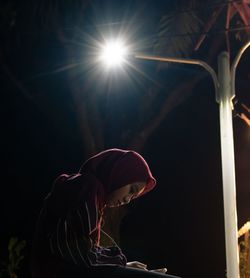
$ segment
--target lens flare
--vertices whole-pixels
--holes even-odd
[[[124,44],[120,41],[112,41],[114,42],[109,42],[105,44],[103,48],[100,56],[100,60],[106,65],[109,67],[118,66],[120,66],[125,60],[125,55],[127,54],[127,50]]]

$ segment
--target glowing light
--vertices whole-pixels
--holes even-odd
[[[250,230],[250,221],[247,222],[242,226],[238,232],[238,237],[240,237],[246,233]]]
[[[114,42],[109,42],[105,44],[105,45],[102,49],[101,55],[100,56],[100,60],[106,65],[110,67],[116,66],[120,66],[125,60],[125,56],[127,53],[127,49],[123,43],[122,41],[112,41]]]

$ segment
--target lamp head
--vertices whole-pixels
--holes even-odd
[[[128,52],[126,47],[125,46],[122,41],[116,40],[114,41],[106,42],[101,51],[100,57],[99,57],[102,63],[103,63],[108,67],[115,67],[119,66],[123,63],[125,62],[125,57],[127,53]]]

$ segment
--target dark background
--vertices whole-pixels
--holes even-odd
[[[143,154],[150,166],[158,184],[157,188],[149,194],[137,200],[129,206],[129,212],[123,220],[121,228],[121,246],[129,260],[137,260],[147,263],[150,269],[167,266],[169,273],[186,277],[225,277],[225,254],[220,146],[219,107],[215,100],[214,88],[210,76],[203,78],[197,85],[188,99],[171,112],[147,143],[143,150]],[[51,73],[53,68],[60,64],[65,54],[54,39],[52,34],[38,40],[32,45],[27,34],[27,40],[21,37],[21,42],[8,60],[13,70],[20,78],[24,84],[30,88],[42,102],[40,106],[20,92],[22,89],[2,71],[1,78],[1,141],[2,173],[0,209],[1,213],[0,239],[1,257],[6,257],[8,240],[12,235],[27,241],[26,253],[28,257],[35,224],[43,199],[49,191],[52,181],[60,174],[66,172],[76,172],[87,157],[84,153],[73,104],[71,97],[68,93],[68,85],[65,72]],[[100,102],[109,93],[109,106],[113,116],[127,110],[130,116],[122,123],[119,117],[112,116],[106,129],[107,147],[119,147],[116,137],[124,126],[132,126],[136,117],[134,110],[140,104],[134,93],[140,91],[142,94],[149,83],[156,82],[162,86],[162,95],[166,93],[164,87],[171,86],[174,81],[182,82],[183,75],[191,77],[203,71],[195,66],[173,65],[157,73],[155,62],[135,61],[138,67],[152,79],[142,79],[143,86],[139,87],[115,81],[107,88],[103,80],[96,80],[96,87],[92,90],[100,95]],[[171,7],[170,1],[92,1],[85,18],[87,24],[82,28],[89,34],[95,32],[95,25],[134,18],[140,9],[140,17],[136,22],[141,24],[140,29],[142,37],[150,38],[157,22],[166,9]],[[250,127],[238,117],[233,117],[234,130],[238,219],[239,229],[249,218],[250,212],[249,199]],[[238,67],[236,77],[237,97],[250,106],[249,64],[250,50],[247,50]],[[84,82],[89,78],[89,72],[84,68],[79,74]],[[20,17],[25,18],[26,6],[19,3],[17,8],[25,13]],[[234,56],[238,51],[240,43],[234,43],[232,51]],[[27,23],[24,18],[16,27],[21,29]],[[42,64],[43,59],[52,63],[49,69],[47,63]],[[204,45],[200,59],[209,45]],[[55,118],[51,117],[47,111],[52,111]],[[21,274],[26,277],[26,273]]]

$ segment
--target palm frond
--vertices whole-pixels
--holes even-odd
[[[201,30],[202,22],[194,12],[183,12],[179,13],[166,14],[162,17],[160,21],[158,29],[158,33],[154,45],[154,53],[158,55],[162,55],[176,57],[184,57],[188,56],[192,52],[194,45],[195,39]]]
[[[188,56],[193,49],[195,38],[199,33],[201,29],[202,24],[200,19],[193,13],[189,13],[183,12],[184,13],[177,14],[171,13],[173,14],[163,16],[160,21],[157,38],[154,47],[154,51],[158,54],[177,57],[180,56]]]

